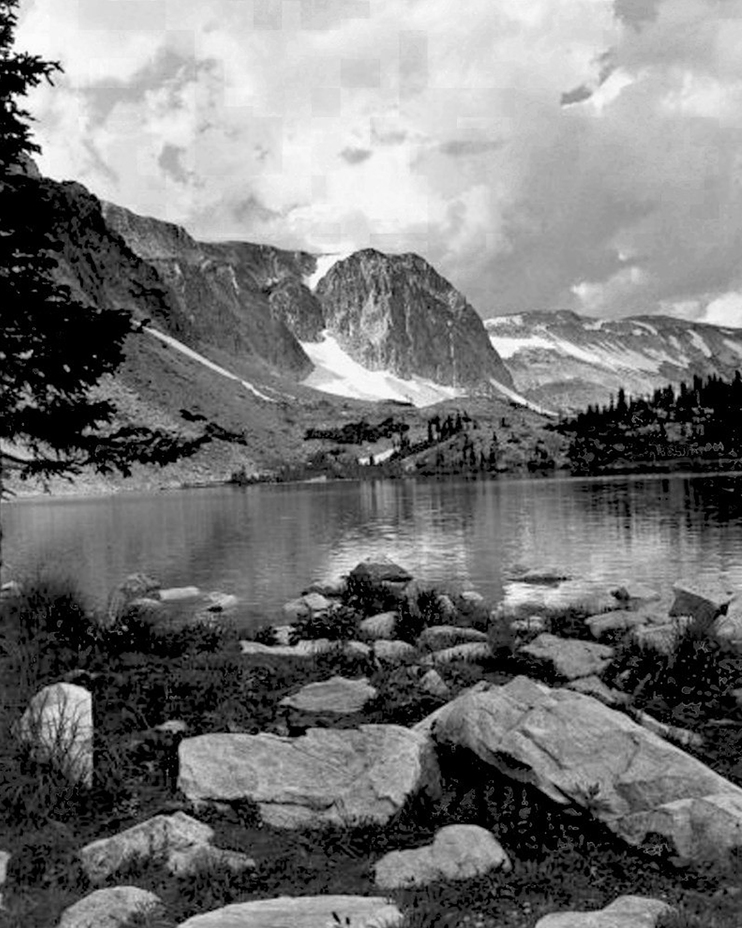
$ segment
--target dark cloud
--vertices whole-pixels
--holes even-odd
[[[375,128],[372,129],[372,137],[373,141],[381,145],[388,145],[390,146],[399,145],[406,141],[408,137],[408,133],[403,130],[382,131]]]
[[[560,105],[564,107],[580,103],[590,99],[594,93],[594,89],[584,84],[571,91],[562,93],[560,100]]]
[[[500,140],[476,139],[455,139],[444,143],[439,146],[439,150],[444,154],[453,157],[462,157],[481,154],[501,148],[504,143]]]
[[[614,0],[614,11],[616,16],[620,19],[638,30],[644,23],[656,21],[659,8],[664,0]]]
[[[255,195],[252,194],[234,204],[231,208],[231,213],[236,220],[248,224],[252,222],[265,223],[282,218],[289,213],[291,209],[281,211],[277,211],[269,208]]]
[[[350,165],[356,165],[366,161],[373,155],[371,150],[359,148],[352,148],[348,147],[340,152],[340,157]]]
[[[120,104],[135,104],[143,100],[148,92],[172,82],[180,84],[196,78],[201,67],[208,67],[209,63],[198,64],[196,61],[170,49],[163,47],[147,66],[139,70],[127,81],[110,79],[92,84],[82,91],[86,98],[93,126],[101,125],[105,122],[115,107]]]
[[[176,181],[182,183],[186,183],[188,179],[188,173],[183,165],[182,158],[187,151],[183,148],[169,143],[164,145],[158,159],[159,166]]]

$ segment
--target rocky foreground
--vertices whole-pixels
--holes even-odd
[[[688,916],[688,875],[715,872],[730,899],[740,892],[729,867],[742,845],[742,773],[729,750],[729,733],[742,730],[742,608],[731,591],[678,582],[671,597],[632,583],[616,585],[572,579],[554,571],[532,571],[513,579],[504,601],[492,609],[474,590],[434,590],[389,561],[365,562],[336,584],[318,583],[283,608],[285,621],[239,641],[234,667],[262,666],[250,713],[168,719],[128,737],[151,766],[166,773],[168,800],[149,818],[140,810],[126,828],[93,826],[74,849],[78,898],[52,922],[62,928],[176,925],[180,928],[306,928],[506,924],[531,928],[651,928],[701,925]],[[102,775],[98,722],[110,701],[110,669],[76,669],[37,692],[13,732],[38,764],[54,766],[68,783],[92,792]],[[103,622],[120,634],[121,619],[148,629],[163,627],[173,603],[191,602],[191,622],[179,620],[193,637],[224,622],[236,601],[190,589],[164,591],[140,576],[121,586]],[[361,892],[337,892],[329,869],[324,891],[305,891],[300,875],[271,896],[266,842],[306,847],[329,840],[348,858],[366,860]],[[589,863],[602,894],[557,891],[569,874],[541,871],[552,894],[524,897],[524,875],[539,828],[555,835],[555,855],[571,842]],[[163,887],[219,883],[231,887],[228,905],[197,904],[179,921],[145,875],[155,866]],[[5,853],[6,907],[13,913],[19,870],[24,848]],[[653,892],[628,892],[626,874],[654,873]],[[430,903],[453,888],[455,900],[431,912]],[[267,675],[267,667],[292,668],[287,678]],[[711,679],[711,655],[727,677]],[[222,819],[238,822],[225,840]],[[722,913],[707,925],[731,926]]]

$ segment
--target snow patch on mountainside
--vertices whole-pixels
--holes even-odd
[[[466,391],[453,387],[440,385],[422,378],[403,379],[387,371],[371,371],[360,365],[344,351],[335,338],[325,331],[321,342],[302,342],[302,347],[316,368],[303,382],[305,386],[336,395],[365,400],[381,400],[388,399],[411,403],[418,407],[428,406],[446,399],[451,399],[466,395]]]
[[[329,271],[336,263],[349,257],[352,252],[346,252],[342,253],[322,254],[316,256],[316,270],[310,275],[304,277],[303,282],[307,288],[314,292],[319,282]]]
[[[556,417],[557,413],[537,404],[492,378],[490,378],[490,383],[500,392],[511,401],[524,406],[539,414],[551,417]]]
[[[207,368],[222,376],[237,382],[254,395],[267,402],[275,403],[277,401],[263,393],[252,384],[244,380],[233,373],[216,364],[197,352],[189,348],[171,336],[150,327],[146,327],[142,330],[155,337],[181,353]]]
[[[713,353],[700,334],[694,330],[689,330],[689,336],[695,347],[696,347],[707,357],[711,357]]]

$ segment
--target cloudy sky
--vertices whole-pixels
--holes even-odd
[[[389,251],[417,251],[461,289],[484,317],[506,312],[566,308],[606,317],[660,311],[742,326],[742,0],[21,0],[17,47],[60,60],[65,70],[53,89],[39,89],[30,99],[43,152],[39,166],[52,177],[78,179],[102,198],[185,225],[197,238],[241,238],[322,252],[344,252],[370,246]]]

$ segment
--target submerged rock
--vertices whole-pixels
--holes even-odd
[[[405,887],[426,885],[439,880],[461,880],[483,875],[495,870],[512,868],[507,855],[492,833],[476,825],[463,824],[444,827],[437,832],[432,844],[420,848],[389,852],[375,865],[374,872],[376,885],[383,889],[393,889]]]
[[[178,786],[188,799],[195,801],[211,800],[225,802],[247,799],[257,802],[263,822],[282,828],[320,825],[324,823],[356,824],[366,820],[384,823],[399,811],[408,799],[422,791],[435,794],[439,787],[439,770],[432,745],[424,735],[396,725],[364,725],[354,729],[311,729],[299,738],[288,738],[270,734],[211,734],[183,740],[179,748],[180,768]]]

